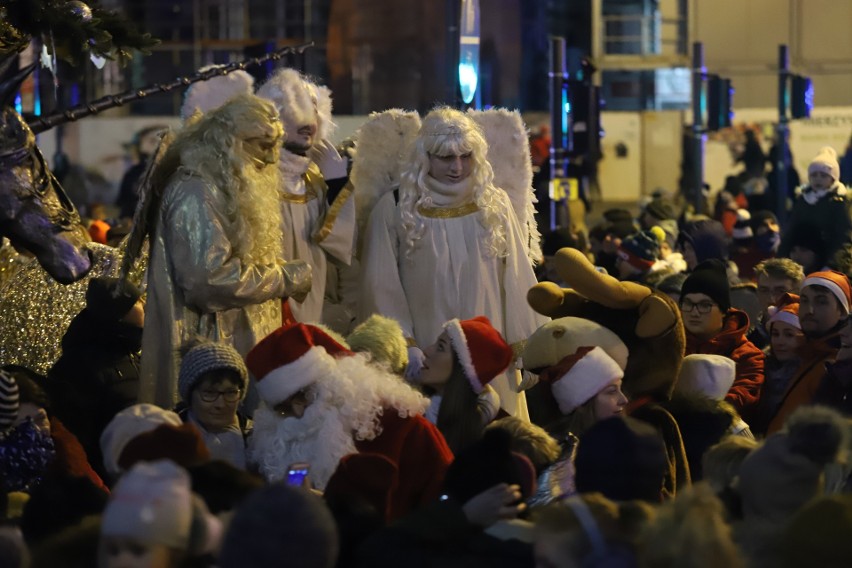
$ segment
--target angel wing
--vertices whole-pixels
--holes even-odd
[[[536,223],[534,203],[536,199],[532,183],[533,176],[530,149],[527,130],[519,112],[506,109],[472,110],[467,111],[482,130],[489,148],[487,158],[494,170],[494,184],[507,192],[519,222],[528,256],[533,263],[541,260],[541,236]]]
[[[371,114],[355,135],[356,145],[356,152],[350,176],[351,182],[353,186],[359,235],[363,234],[370,212],[381,197],[399,186],[402,167],[408,149],[415,138],[421,126],[420,117],[417,112],[391,109],[385,111]]]

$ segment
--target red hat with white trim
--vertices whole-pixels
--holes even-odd
[[[565,357],[558,363],[545,370],[540,376],[541,380],[550,384],[552,392],[562,414],[567,415],[590,400],[608,385],[614,381],[623,378],[624,373],[620,366],[601,348],[596,346],[590,347],[578,347],[574,354]]]
[[[274,406],[284,401],[302,389],[308,387],[321,377],[327,375],[334,366],[334,357],[354,354],[316,326],[298,323],[277,329],[262,340],[247,354],[246,363],[249,370],[256,379],[258,393],[267,405]]]
[[[443,326],[450,338],[452,347],[458,358],[474,392],[480,394],[488,383],[507,369],[513,360],[513,351],[502,336],[491,324],[490,320],[484,316],[479,316],[472,319],[464,320],[452,319]]]
[[[838,299],[846,314],[850,313],[852,306],[852,285],[846,275],[837,271],[830,270],[815,272],[807,275],[801,286],[802,290],[806,287],[815,285],[825,287]]]
[[[789,293],[785,293],[779,300],[777,305],[769,307],[767,311],[769,318],[767,327],[771,329],[772,324],[776,322],[781,322],[786,323],[800,330],[801,326],[799,319],[799,303],[800,299],[798,295]]]

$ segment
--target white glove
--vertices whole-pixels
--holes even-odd
[[[405,371],[405,378],[410,381],[415,382],[419,377],[420,372],[424,364],[425,356],[422,350],[416,346],[408,346],[408,364]]]
[[[520,382],[518,386],[518,392],[522,392],[530,389],[536,385],[539,381],[539,376],[527,370],[522,369],[520,370],[521,378]]]
[[[310,157],[318,166],[325,180],[337,179],[346,177],[347,173],[347,160],[339,154],[334,146],[327,140],[322,140],[310,150]]]

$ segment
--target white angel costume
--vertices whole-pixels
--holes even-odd
[[[434,342],[442,331],[444,322],[454,318],[465,319],[485,315],[519,354],[525,340],[548,319],[536,313],[526,303],[526,293],[536,282],[530,258],[530,242],[538,233],[520,224],[507,192],[491,184],[478,188],[473,174],[458,183],[450,185],[423,175],[426,200],[419,200],[415,215],[418,222],[422,222],[422,235],[411,248],[408,243],[409,235],[402,223],[405,191],[416,191],[404,183],[399,192],[389,192],[382,196],[371,213],[364,236],[362,256],[361,318],[377,313],[398,320],[410,342],[422,348]],[[513,367],[508,372],[491,383],[499,395],[503,409],[515,416],[528,419],[525,397],[519,390],[519,373]],[[502,233],[506,240],[500,255],[495,253],[489,243],[489,234],[494,231]],[[482,206],[489,208],[493,216],[487,221]],[[428,115],[422,129],[430,128]],[[526,189],[529,200],[531,184]]]
[[[346,179],[325,180],[318,166],[309,157],[296,154],[284,148],[278,161],[282,177],[279,193],[281,204],[284,260],[302,260],[313,266],[313,287],[303,303],[288,300],[290,310],[296,321],[308,323],[324,322],[323,312],[326,300],[333,290],[327,289],[327,281],[337,282],[333,262],[348,267],[352,261],[356,237],[355,206],[350,185],[344,183]],[[308,124],[317,124],[316,139],[320,141],[328,139],[335,125],[332,121],[330,90],[309,81],[296,70],[283,68],[258,89],[258,95],[272,101],[278,108],[287,131]]]

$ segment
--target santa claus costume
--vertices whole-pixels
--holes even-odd
[[[261,341],[247,356],[247,367],[258,380],[257,389],[262,401],[254,416],[254,430],[249,442],[248,458],[268,481],[284,479],[290,465],[303,461],[310,465],[310,480],[315,487],[324,490],[342,458],[350,454],[376,455],[386,458],[393,467],[383,467],[380,475],[387,480],[387,517],[395,518],[438,497],[445,472],[453,457],[441,433],[422,416],[429,401],[392,374],[369,364],[364,356],[350,352],[316,326],[302,324],[281,327]]]

